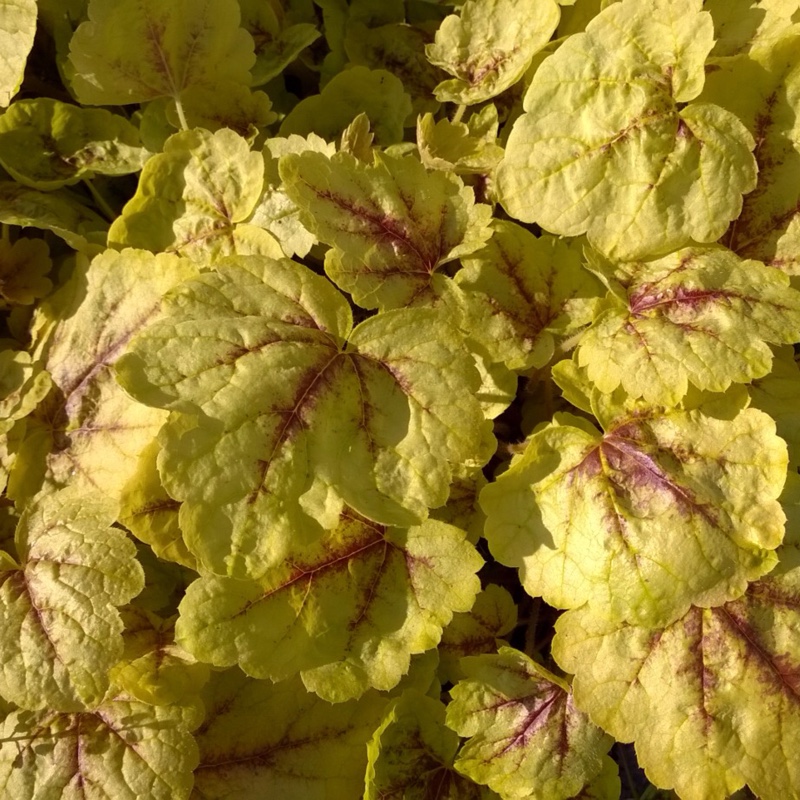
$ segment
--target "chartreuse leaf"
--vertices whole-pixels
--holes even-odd
[[[710,56],[717,58],[723,58],[751,52],[758,49],[772,47],[798,20],[800,5],[796,0],[706,0],[704,7],[713,17],[716,42]]]
[[[795,26],[770,47],[760,48],[747,56],[724,60],[710,73],[701,99],[718,104],[737,115],[757,141],[756,158],[759,170],[758,183],[754,191],[745,197],[742,211],[729,230],[725,243],[743,257],[754,258],[781,269],[791,275],[800,274],[800,250],[797,243],[797,232],[800,221],[797,210],[800,203],[800,123],[797,118],[796,109],[800,100],[800,28]]]
[[[257,582],[213,576],[202,577],[188,588],[176,627],[176,640],[199,660],[223,667],[238,663],[248,675],[280,681],[303,671],[305,685],[329,701],[338,702],[359,696],[370,687],[392,690],[409,668],[410,655],[435,647],[454,612],[467,612],[481,586],[476,574],[483,561],[458,528],[432,520],[406,530],[382,527],[345,512],[337,527],[306,548],[294,547],[289,561],[265,572]],[[307,676],[306,671],[328,665],[324,672]]]
[[[732,113],[708,102],[684,105],[698,96],[704,83],[704,62],[713,43],[713,23],[699,0],[627,0],[609,5],[588,24],[585,32],[572,35],[537,69],[523,103],[526,113],[514,124],[497,177],[500,201],[512,216],[526,222],[535,222],[552,233],[574,236],[586,232],[591,243],[611,257],[627,260],[664,253],[690,242],[715,242],[741,210],[741,195],[754,189],[756,178],[752,136]]]
[[[501,93],[522,78],[534,55],[545,46],[558,25],[560,13],[556,0],[535,0],[521,5],[511,0],[466,0],[461,7],[460,14],[448,16],[438,29],[434,43],[426,48],[428,59],[452,75],[454,79],[444,81],[435,88],[435,95],[438,100],[470,105],[482,102]]]
[[[572,797],[602,769],[604,757],[613,741],[591,722],[585,712],[576,707],[568,684],[522,653],[509,647],[502,647],[496,655],[483,655],[464,658],[461,663],[466,677],[451,690],[451,701],[447,708],[446,721],[448,726],[467,739],[455,761],[456,769],[479,783],[487,785],[504,798],[528,798],[558,800]]]
[[[417,120],[417,141],[421,162],[429,168],[455,172],[459,174],[486,174],[491,172],[503,157],[503,149],[497,142],[498,117],[496,106],[487,103],[479,112],[472,115],[466,123],[444,119],[434,122],[433,114],[428,113]]]
[[[321,33],[314,25],[307,23],[289,24],[280,2],[273,0],[239,0],[242,17],[241,26],[250,33],[254,41],[256,61],[252,69],[252,85],[257,86],[263,85],[281,73],[285,67],[296,59],[302,50],[309,46],[318,39]]]
[[[477,374],[458,334],[434,311],[415,309],[394,311],[370,318],[351,331],[351,312],[345,300],[328,281],[293,262],[250,257],[217,261],[216,270],[186,284],[172,295],[170,316],[141,334],[117,366],[123,386],[140,401],[174,410],[160,436],[159,468],[168,494],[183,503],[179,518],[187,545],[207,569],[232,576],[258,578],[299,546],[336,524],[343,502],[368,518],[387,525],[407,526],[423,520],[429,508],[445,504],[453,465],[484,456],[487,424],[473,393],[478,389]]]
[[[177,705],[156,707],[120,695],[91,710],[73,713],[13,711],[0,725],[0,791],[8,798],[35,798],[39,800],[60,800],[70,798],[89,798],[100,800],[187,800],[192,788],[192,771],[198,761],[198,749],[190,732],[198,723],[197,712]]]
[[[445,726],[445,706],[439,701],[410,689],[390,705],[368,745],[368,762],[364,800],[474,800],[497,800],[497,795],[485,786],[479,786],[455,771],[453,761],[459,745],[459,736]]]
[[[280,136],[300,135],[305,136],[314,133],[328,140],[336,139],[359,113],[366,113],[375,133],[377,142],[384,146],[402,141],[405,120],[411,113],[411,101],[400,80],[385,70],[370,70],[358,65],[339,73],[326,84],[320,94],[307,97],[300,101],[285,118],[280,128]]]
[[[20,237],[13,244],[5,239],[0,239],[0,308],[9,305],[30,305],[37,299],[44,297],[52,289],[52,282],[46,276],[50,271],[52,266],[47,243],[42,240]]]
[[[501,586],[489,583],[477,596],[471,610],[454,615],[450,624],[444,629],[439,647],[440,663],[440,671],[443,681],[454,683],[465,676],[459,663],[462,657],[478,655],[485,653],[494,653],[503,643],[500,638],[511,632],[517,625],[517,607],[509,592]]]
[[[152,157],[143,168],[137,191],[109,230],[109,244],[121,247],[140,247],[156,252],[167,251],[185,255],[201,263],[209,263],[224,255],[239,254],[262,254],[280,258],[282,251],[274,238],[264,230],[245,222],[254,209],[263,190],[264,164],[260,153],[250,151],[247,141],[231,130],[224,129],[211,133],[202,128],[177,133],[168,139],[161,154]]]
[[[13,181],[0,181],[0,223],[50,230],[66,242],[71,247],[81,252],[95,253],[105,244],[108,225],[98,214],[88,207],[75,195],[65,189],[47,192],[31,189]]]
[[[478,502],[479,492],[488,483],[481,469],[473,467],[465,467],[454,471],[447,502],[444,506],[431,510],[430,517],[457,526],[465,532],[468,540],[473,544],[477,544],[483,533],[485,516]],[[495,442],[493,444],[489,459],[494,454]],[[513,399],[513,392],[509,402]],[[485,414],[489,418],[494,418],[489,415]]]
[[[79,26],[70,43],[70,60],[76,72],[72,80],[72,87],[79,101],[88,105],[109,105],[139,103],[166,96],[180,103],[182,91],[192,86],[216,84],[222,80],[250,85],[249,70],[255,60],[252,36],[240,27],[240,8],[235,0],[91,0],[88,7],[89,20]]]
[[[525,451],[513,460],[510,469],[482,491],[481,503],[487,515],[486,535],[493,555],[505,565],[518,567],[525,590],[559,608],[575,608],[587,602],[613,619],[656,626],[682,615],[691,604],[713,607],[741,595],[748,583],[771,570],[776,561],[773,551],[783,539],[785,517],[777,500],[786,477],[786,444],[775,435],[775,422],[757,409],[740,410],[738,398],[728,399],[731,413],[712,416],[700,410],[666,410],[641,405],[627,414],[619,414],[603,435],[583,418],[559,413],[555,421],[529,438]]]
[[[102,109],[86,109],[48,98],[15,102],[0,119],[0,164],[18,181],[33,188],[50,190],[73,184],[92,174],[122,175],[140,170],[149,154],[141,145],[137,129],[123,117]]]
[[[22,708],[76,711],[100,703],[108,688],[108,671],[122,654],[122,624],[117,608],[138,594],[144,586],[143,573],[135,557],[135,548],[122,532],[109,527],[115,518],[116,506],[104,498],[93,498],[71,491],[36,500],[24,512],[17,527],[16,542],[19,566],[3,565],[0,581],[0,694]]]
[[[557,621],[553,652],[560,665],[574,674],[575,702],[619,741],[635,741],[637,757],[652,782],[664,788],[674,788],[682,799],[725,798],[747,783],[759,798],[791,797],[800,783],[800,763],[795,756],[795,744],[800,736],[800,701],[797,696],[800,659],[797,632],[800,621],[800,568],[752,583],[741,598],[712,609],[692,608],[668,626],[651,629],[615,623],[587,608],[566,613]]]
[[[265,165],[264,191],[252,215],[250,222],[269,231],[279,242],[286,256],[297,255],[304,258],[317,242],[316,236],[304,226],[300,219],[300,212],[297,206],[289,196],[279,174],[279,160],[290,153],[302,153],[308,151],[319,152],[331,157],[336,151],[335,145],[327,142],[315,134],[310,134],[306,139],[296,135],[266,139],[263,153]]]
[[[0,434],[6,434],[16,421],[26,417],[48,393],[51,383],[49,374],[41,368],[41,364],[32,360],[30,354],[24,351],[0,350]]]
[[[688,390],[689,382],[701,389],[723,391],[732,383],[744,383],[769,373],[773,354],[767,344],[792,343],[800,339],[800,293],[789,286],[789,279],[779,271],[754,261],[742,261],[734,254],[722,248],[687,248],[653,261],[614,265],[597,260],[594,266],[621,290],[610,293],[603,308],[580,340],[577,352],[578,363],[602,392],[610,393],[620,385],[633,397],[643,397],[651,403],[676,404]]]
[[[601,283],[584,268],[581,247],[548,235],[538,238],[520,226],[508,221],[496,221],[492,224],[494,235],[480,250],[462,258],[464,268],[457,273],[455,281],[467,294],[468,309],[467,329],[486,349],[494,361],[501,361],[513,369],[524,370],[544,367],[553,357],[557,340],[575,332],[590,322],[599,299],[604,293]]]
[[[195,773],[195,792],[198,798],[235,798],[239,800],[260,800],[276,797],[286,800],[329,800],[360,797],[363,791],[367,757],[366,744],[380,721],[387,700],[373,691],[356,701],[332,705],[306,691],[298,677],[277,684],[250,679],[235,669],[213,674],[202,695],[207,709],[206,720],[196,736],[200,751],[200,763]]]
[[[53,390],[29,425],[29,437],[23,445],[23,456],[15,467],[13,496],[18,500],[33,496],[43,484],[50,488],[73,486],[88,494],[97,490],[116,501],[136,467],[140,452],[155,436],[167,416],[163,411],[146,408],[129,398],[116,383],[113,366],[134,334],[161,314],[163,293],[197,272],[192,262],[173,255],[155,255],[142,251],[127,250],[121,253],[109,250],[90,262],[80,258],[69,281],[40,306],[35,322],[34,351],[52,378]]]
[[[135,470],[121,492],[120,499],[121,508],[118,520],[141,541],[149,545],[159,558],[181,564],[191,569],[197,570],[197,562],[184,543],[178,521],[180,502],[170,497],[164,489],[157,468],[156,460],[160,449],[158,441],[154,440],[142,449]]]
[[[345,153],[339,153],[329,158],[321,153],[306,152],[281,159],[280,170],[288,195],[301,208],[301,220],[320,240],[334,247],[334,257],[326,259],[326,273],[343,289],[351,293],[356,303],[368,308],[401,308],[427,301],[447,291],[448,278],[435,272],[441,265],[472,252],[482,245],[491,234],[489,227],[490,207],[474,202],[473,191],[454,175],[428,171],[413,157],[376,156],[375,164],[365,164]]]
[[[22,81],[28,55],[33,45],[36,29],[37,9],[36,0],[0,0],[0,51],[3,55],[0,71],[0,107],[7,107],[18,90]]]

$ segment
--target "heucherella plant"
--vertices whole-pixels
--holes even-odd
[[[0,745],[0,796],[24,800],[654,800],[788,800],[800,785],[800,0],[0,0]]]

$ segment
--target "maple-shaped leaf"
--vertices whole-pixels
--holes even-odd
[[[325,532],[318,542],[303,549],[295,547],[286,563],[267,571],[257,582],[214,576],[202,577],[188,588],[176,627],[177,641],[200,660],[219,666],[238,664],[248,675],[277,681],[327,665],[326,672],[310,676],[306,684],[327,700],[339,702],[361,694],[371,687],[390,691],[409,669],[410,656],[436,646],[453,613],[469,611],[481,586],[476,574],[483,561],[460,529],[431,520],[411,529],[384,528],[345,512],[336,528]]]
[[[723,60],[709,76],[701,99],[719,104],[740,118],[757,142],[755,155],[758,166],[758,182],[754,190],[745,197],[742,211],[731,225],[724,243],[741,256],[760,260],[793,275],[800,274],[800,251],[797,245],[797,232],[800,219],[800,127],[795,110],[800,96],[800,27],[794,26],[769,47],[761,48],[749,55]]]
[[[468,332],[483,345],[494,360],[501,361],[516,371],[543,367],[552,359],[557,341],[575,332],[590,322],[600,297],[604,294],[602,285],[584,266],[580,247],[548,235],[537,237],[515,223],[495,220],[491,239],[479,250],[462,258],[464,268],[457,273],[455,281],[467,294],[467,310],[464,324]]]
[[[43,370],[41,364],[33,361],[28,352],[3,349],[0,353],[0,434],[5,434],[11,429],[15,422],[30,414],[48,393],[51,383],[49,374]]]
[[[800,784],[800,763],[795,755],[800,729],[800,568],[753,582],[741,598],[712,609],[693,608],[666,627],[644,628],[615,623],[588,608],[567,612],[557,621],[553,652],[560,666],[574,674],[575,702],[620,742],[635,741],[637,757],[653,784],[674,789],[686,800],[729,797],[746,783],[759,798],[791,798]]]
[[[31,419],[13,479],[13,495],[17,500],[32,496],[43,486],[57,488],[69,485],[88,493],[99,491],[115,500],[136,468],[139,453],[155,436],[167,416],[163,411],[146,408],[130,399],[116,383],[113,366],[134,334],[161,314],[163,293],[197,271],[191,261],[172,255],[155,255],[142,251],[127,250],[121,253],[109,250],[90,262],[80,258],[70,280],[39,307],[34,325],[34,351],[52,378],[53,390]]]
[[[178,520],[180,503],[168,495],[164,488],[157,469],[157,458],[161,446],[154,440],[143,448],[134,471],[120,493],[120,511],[118,519],[137,539],[149,545],[158,558],[184,565],[190,569],[197,570],[197,560],[189,551],[183,540]]]
[[[769,373],[773,354],[768,344],[790,344],[800,339],[800,293],[789,285],[789,278],[779,271],[753,261],[743,261],[724,248],[686,248],[654,261],[612,265],[597,258],[594,267],[612,283],[612,289],[590,328],[582,335],[576,354],[578,364],[587,369],[589,378],[602,392],[609,393],[621,385],[628,394],[655,403],[675,404],[687,393],[689,382],[700,389],[723,391],[732,383],[745,383]]]
[[[454,683],[465,676],[460,665],[461,658],[486,653],[494,653],[503,643],[500,638],[511,632],[517,625],[517,607],[509,592],[501,586],[489,583],[476,597],[474,605],[469,611],[455,614],[450,624],[444,629],[439,647],[440,661],[440,673],[444,681]]]
[[[20,237],[13,244],[5,239],[0,240],[0,308],[11,304],[30,305],[37,299],[44,297],[52,289],[52,281],[46,277],[52,267],[48,245],[44,240]]]
[[[37,0],[0,0],[0,50],[3,54],[2,63],[0,67],[0,107],[7,107],[18,90],[22,81],[28,56],[33,45],[37,19]]]
[[[486,787],[474,783],[453,769],[453,761],[459,746],[459,736],[445,725],[445,706],[439,701],[413,690],[408,690],[390,705],[368,745],[368,762],[364,800],[481,800],[498,800],[498,795]]]
[[[277,684],[251,679],[235,669],[213,674],[203,693],[203,699],[207,710],[205,722],[195,734],[200,750],[200,762],[195,772],[195,794],[196,799],[230,797],[239,800],[264,800],[275,796],[285,800],[328,800],[360,797],[363,791],[367,757],[366,744],[380,721],[387,700],[373,692],[356,701],[332,705],[305,690],[298,677]]]
[[[192,770],[197,765],[198,749],[190,732],[198,723],[197,712],[177,706],[153,706],[119,695],[90,711],[73,713],[14,711],[8,714],[0,725],[0,791],[7,798],[33,798],[44,800],[88,798],[101,800],[188,800],[192,787]]]
[[[493,555],[504,564],[518,567],[525,590],[559,608],[575,608],[587,602],[613,619],[656,625],[681,616],[690,605],[715,606],[741,595],[748,583],[773,569],[776,560],[773,551],[783,539],[785,518],[778,501],[786,476],[786,444],[775,435],[775,422],[755,408],[741,411],[736,399],[731,399],[712,417],[711,408],[687,410],[639,407],[628,413],[618,410],[604,435],[583,418],[558,413],[554,422],[533,435],[507,471],[483,490],[480,501],[487,514],[486,534]]]
[[[263,229],[246,223],[262,193],[264,177],[264,162],[260,153],[252,152],[246,140],[231,130],[222,129],[213,133],[199,128],[174,134],[166,142],[163,153],[153,156],[142,170],[137,191],[109,230],[109,242],[111,246],[144,248],[156,252],[167,251],[187,256],[205,265],[224,255],[239,254],[262,254],[280,258],[282,252],[276,240]]]
[[[368,116],[379,144],[386,146],[402,141],[405,120],[411,113],[411,102],[400,80],[385,70],[371,70],[361,66],[354,66],[335,75],[323,88],[320,94],[306,97],[296,104],[282,122],[279,133],[283,138],[293,134],[305,137],[313,133],[329,141],[337,138],[359,113],[364,113]]]
[[[170,97],[179,104],[182,92],[191,86],[212,85],[225,80],[250,85],[249,69],[255,61],[253,39],[240,25],[240,9],[237,0],[89,0],[88,20],[80,25],[71,40],[69,57],[73,68],[72,87],[80,102],[89,105],[113,105],[145,102],[158,97]]]
[[[446,724],[467,740],[455,759],[455,769],[479,783],[487,785],[504,798],[525,798],[555,800],[570,798],[599,773],[612,740],[591,722],[585,712],[576,707],[569,685],[521,652],[504,646],[497,654],[465,657],[461,663],[466,677],[453,687],[446,715]]]
[[[19,565],[3,564],[0,579],[0,694],[22,708],[73,711],[101,702],[108,688],[108,671],[122,654],[122,623],[116,607],[126,603],[143,589],[143,573],[135,558],[135,548],[122,532],[110,527],[116,513],[115,503],[71,493],[53,495],[31,503],[22,515],[15,535]]]
[[[0,119],[0,164],[19,182],[33,188],[50,190],[74,184],[93,174],[121,175],[139,171],[150,154],[142,147],[137,129],[123,117],[102,109],[86,109],[48,98],[16,101]]]
[[[324,278],[291,261],[238,256],[217,262],[215,271],[187,283],[171,295],[169,317],[140,334],[118,364],[118,376],[127,390],[142,402],[174,410],[161,433],[159,468],[168,494],[181,502],[180,522],[188,547],[208,570],[232,576],[257,578],[298,546],[336,524],[343,502],[368,518],[387,525],[407,526],[423,520],[429,508],[445,504],[453,465],[489,457],[483,442],[488,424],[474,395],[480,384],[460,335],[433,310],[403,309],[371,317],[352,330],[351,310],[343,296]]]
[[[497,176],[500,201],[512,216],[525,222],[535,222],[551,233],[573,236],[586,233],[591,244],[611,257],[626,260],[665,253],[690,242],[715,242],[741,210],[741,195],[752,190],[757,182],[753,138],[736,116],[720,106],[702,102],[690,103],[703,89],[704,62],[713,42],[713,23],[699,0],[627,0],[607,6],[588,25],[585,32],[572,35],[538,67],[524,101],[525,114],[514,123]]]
[[[83,203],[81,199],[66,189],[46,192],[31,189],[13,181],[0,181],[0,222],[23,227],[31,227],[52,231],[74,249],[93,254],[105,245],[108,225],[98,214]]]
[[[473,191],[454,175],[429,171],[413,157],[398,158],[377,154],[375,164],[366,164],[343,152],[330,157],[314,152],[286,156],[281,160],[280,171],[287,193],[300,208],[302,221],[320,240],[334,247],[336,258],[326,260],[326,273],[344,290],[352,293],[355,302],[367,308],[404,308],[444,292],[449,279],[436,271],[443,264],[473,252],[491,236],[489,205],[475,204]]]
[[[544,47],[556,29],[559,21],[559,8],[555,0],[535,0],[521,5],[512,0],[466,0],[460,8],[460,14],[449,16],[442,21],[433,44],[426,47],[427,57],[433,64],[442,68],[455,77],[439,84],[434,91],[437,100],[469,105],[482,102],[501,93],[521,79],[536,53]]]

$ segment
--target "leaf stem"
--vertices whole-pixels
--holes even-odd
[[[10,243],[10,227],[8,224],[2,223],[1,227],[2,231],[2,241],[6,243]]]
[[[103,197],[94,185],[90,178],[84,178],[83,182],[87,187],[99,209],[109,222],[113,222],[118,216]]]
[[[459,104],[451,120],[453,124],[461,122],[467,107],[465,104]]]
[[[537,642],[536,633],[538,625],[540,607],[541,605],[541,598],[533,598],[531,605],[525,632],[524,653],[534,659],[537,651]]]
[[[187,130],[189,129],[180,97],[176,95],[175,100],[176,109],[180,124],[182,130]]]

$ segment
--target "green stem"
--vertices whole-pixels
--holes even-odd
[[[460,104],[457,108],[452,118],[451,122],[455,124],[461,122],[467,107],[465,104]]]
[[[189,126],[188,126],[183,107],[179,96],[175,96],[175,101],[176,109],[180,124],[182,130],[188,130]]]
[[[118,216],[99,192],[93,184],[92,180],[84,177],[83,182],[90,192],[98,208],[109,222],[113,222]]]
[[[2,226],[2,241],[6,243],[10,243],[10,226],[4,223],[3,222]]]

